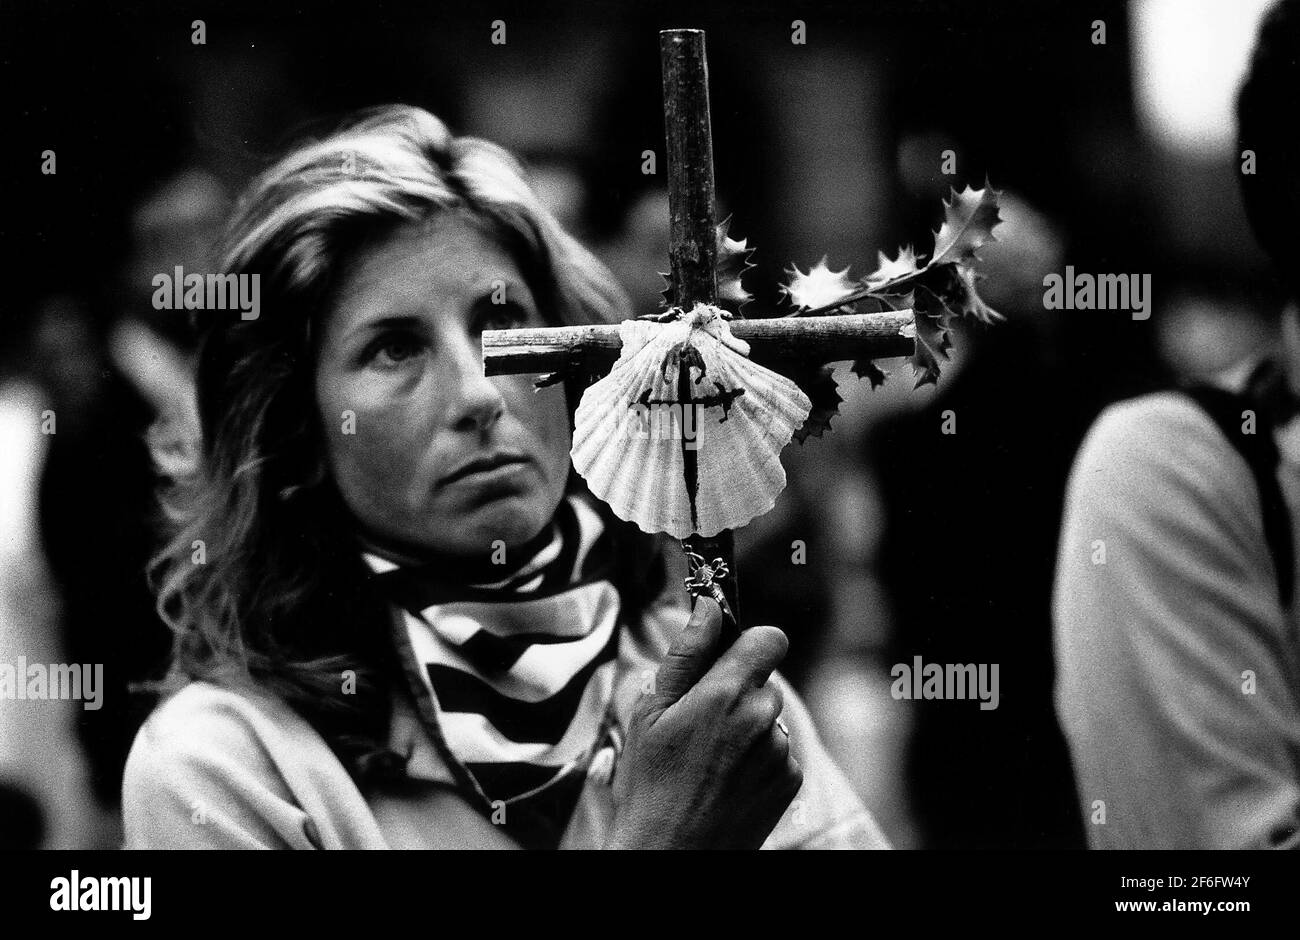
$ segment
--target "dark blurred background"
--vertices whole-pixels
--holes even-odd
[[[949,187],[990,182],[1005,194],[1000,243],[984,251],[984,296],[1008,321],[992,329],[962,330],[939,386],[916,390],[905,360],[884,363],[892,378],[877,391],[840,369],[843,403],[833,434],[787,451],[790,485],[773,512],[739,534],[745,604],[792,635],[787,673],[807,697],[829,745],[897,845],[923,847],[1082,847],[1069,766],[1051,708],[1050,591],[1062,497],[1072,455],[1089,423],[1107,402],[1222,366],[1260,340],[1259,314],[1279,299],[1240,210],[1231,104],[1264,3],[1253,0],[1155,0],[1061,4],[1008,0],[767,3],[515,2],[342,5],[338,12],[267,2],[143,5],[131,13],[47,0],[0,8],[0,85],[8,143],[0,152],[9,193],[0,223],[7,282],[0,346],[0,660],[104,662],[105,708],[0,700],[0,845],[115,846],[121,764],[168,649],[142,575],[154,524],[146,433],[193,420],[186,380],[192,343],[179,313],[151,309],[152,276],[174,269],[213,270],[211,242],[240,187],[298,137],[327,129],[354,108],[397,100],[423,106],[461,132],[495,139],[523,156],[548,204],[616,272],[643,313],[655,308],[667,264],[665,175],[657,30],[681,25],[707,29],[720,215],[755,248],[750,316],[777,311],[786,267],[828,261],[862,276],[905,243],[927,252]],[[1042,276],[1070,264],[1078,271],[1152,274],[1154,315],[1042,309]],[[891,663],[1000,663],[1001,703],[895,701],[889,693]],[[642,174],[644,150],[657,152],[658,174]],[[492,44],[493,20],[506,21],[506,43]],[[41,415],[54,411],[58,433],[41,433]],[[792,20],[803,20],[807,42],[792,44]],[[956,414],[956,434],[941,433],[944,412]]]

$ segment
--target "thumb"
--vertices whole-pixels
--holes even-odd
[[[655,711],[663,711],[684,696],[712,666],[714,660],[713,653],[721,634],[722,612],[716,601],[705,595],[697,599],[688,623],[671,644],[657,672],[655,686]]]

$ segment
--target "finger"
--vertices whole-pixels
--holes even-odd
[[[773,672],[788,652],[789,640],[779,628],[768,626],[759,626],[746,629],[714,665],[709,678],[730,685],[740,694],[747,688],[762,688],[767,684]]]
[[[655,698],[661,710],[673,704],[689,691],[708,671],[713,661],[712,654],[721,633],[722,615],[720,607],[711,597],[699,597],[696,602],[689,621],[686,626],[671,644],[656,675]]]
[[[769,683],[762,688],[752,690],[744,697],[737,709],[737,735],[765,747],[770,746],[776,724],[783,709],[783,693],[780,687],[773,683]]]

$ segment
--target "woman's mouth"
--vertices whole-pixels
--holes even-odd
[[[437,485],[443,487],[470,477],[475,482],[486,482],[509,476],[524,470],[531,461],[525,456],[509,453],[500,453],[472,459],[462,464],[441,479]]]

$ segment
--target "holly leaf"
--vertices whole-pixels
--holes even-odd
[[[971,266],[959,265],[956,269],[956,281],[949,306],[956,314],[969,316],[986,324],[992,324],[1006,318],[988,306],[978,294],[975,283],[984,277],[977,273]]]
[[[863,286],[883,292],[895,292],[898,283],[919,272],[918,259],[911,245],[899,250],[897,257],[891,261],[882,251],[878,253],[878,269],[863,280]]]
[[[860,379],[865,378],[869,380],[873,390],[881,386],[888,377],[888,373],[876,365],[874,361],[867,359],[853,361],[852,370]]]
[[[860,291],[860,285],[848,277],[849,267],[837,272],[829,269],[826,256],[805,274],[796,266],[787,269],[788,282],[780,286],[781,291],[789,298],[790,302],[797,310],[818,309],[831,307]]]
[[[674,306],[676,297],[676,287],[675,280],[671,272],[657,272],[664,281],[666,285],[660,292],[662,298],[661,305],[664,309],[669,309]]]
[[[948,352],[951,348],[951,339],[947,321],[952,314],[941,299],[926,287],[918,286],[914,293],[914,314],[912,328],[904,330],[904,335],[912,334],[914,341],[914,353],[909,359],[917,376],[914,388],[918,388],[925,384],[936,384],[940,373],[940,360],[949,360]]]
[[[989,307],[978,294],[976,283],[982,278],[969,264],[948,264],[937,268],[928,268],[918,280],[918,285],[927,288],[936,300],[943,305],[951,316],[966,316],[987,324],[1002,321],[1004,317]]]
[[[838,391],[831,367],[827,365],[801,370],[790,376],[808,396],[812,404],[809,414],[804,423],[793,435],[793,439],[802,445],[809,436],[820,437],[831,428],[830,420],[839,413],[839,406],[843,400]]]
[[[952,189],[952,198],[944,202],[945,218],[935,237],[935,248],[926,267],[933,267],[944,264],[967,264],[977,260],[976,253],[984,244],[995,239],[993,228],[1001,221],[998,214],[997,194],[987,183],[984,189],[976,190],[968,186],[960,193]]]
[[[944,203],[944,220],[935,236],[934,252],[922,267],[911,248],[902,249],[893,261],[881,253],[879,269],[862,281],[873,297],[910,290],[910,300],[914,313],[913,322],[903,333],[914,339],[914,352],[910,360],[917,375],[916,387],[926,384],[937,384],[941,360],[947,360],[951,344],[950,323],[954,316],[968,316],[985,323],[992,323],[1004,318],[984,303],[976,288],[977,275],[973,267],[980,247],[995,239],[993,229],[999,222],[997,192],[987,185],[979,191],[969,186],[960,192],[951,190],[951,198]]]
[[[738,309],[751,302],[754,296],[744,289],[742,281],[744,274],[755,266],[749,259],[755,249],[748,247],[747,239],[738,240],[730,238],[728,233],[731,221],[731,216],[718,225],[717,272],[718,292],[719,300],[734,303]]]

